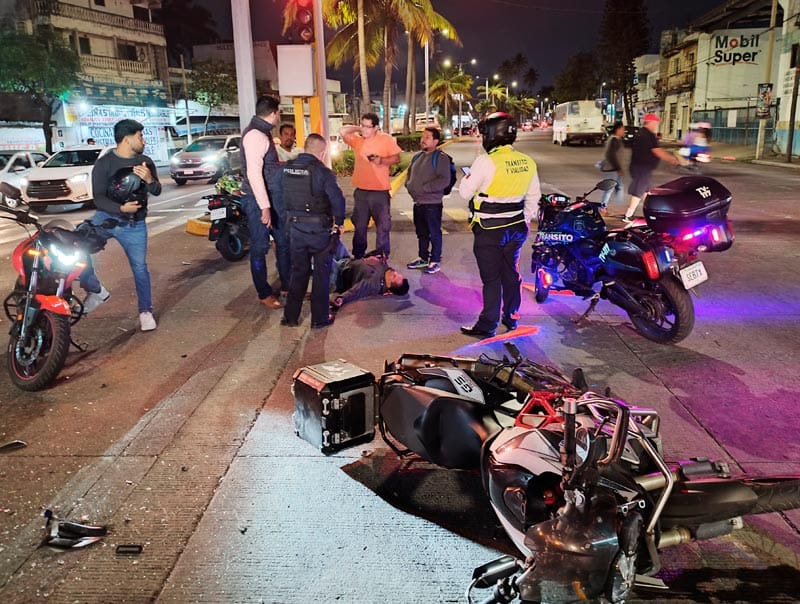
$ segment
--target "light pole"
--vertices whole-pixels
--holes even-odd
[[[457,136],[461,136],[462,130],[462,106],[463,94],[458,92],[456,100],[458,100],[458,108],[457,129]],[[453,62],[447,57],[443,62],[443,66],[448,68],[452,66]],[[459,74],[464,74],[462,66],[467,62],[457,62],[456,64],[459,70]],[[473,66],[477,64],[477,59],[473,58],[468,62]]]
[[[426,39],[424,46],[425,54],[424,61],[425,83],[425,110],[424,127],[428,127],[428,121],[430,112],[429,103],[429,43]],[[415,130],[416,132],[416,125]]]

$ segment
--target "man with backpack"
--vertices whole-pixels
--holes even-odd
[[[418,240],[418,258],[406,265],[410,269],[423,269],[428,274],[439,272],[442,252],[442,228],[443,196],[449,193],[455,181],[455,167],[449,155],[437,149],[441,137],[439,129],[428,127],[423,131],[420,143],[421,150],[411,160],[405,185],[413,201],[413,219]]]

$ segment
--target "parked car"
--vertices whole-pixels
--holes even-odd
[[[33,168],[41,164],[48,158],[47,154],[40,152],[35,152],[24,150],[0,150],[0,182],[6,182],[20,190],[23,180]],[[0,192],[0,203],[6,204],[10,207],[14,207],[18,204],[16,199],[7,198]]]
[[[91,176],[94,165],[99,156],[113,148],[94,145],[78,145],[56,152],[40,166],[33,168],[23,179],[21,188],[23,201],[31,206],[40,207],[57,204],[73,204],[78,207],[86,206],[93,201]]]
[[[215,182],[226,172],[239,172],[241,167],[240,155],[241,135],[233,135],[203,136],[196,138],[193,142],[171,157],[170,165],[170,175],[177,185],[183,185],[190,180],[207,180],[211,185]]]

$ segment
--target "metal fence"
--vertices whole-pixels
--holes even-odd
[[[712,124],[712,145],[714,141],[724,143],[747,146],[756,144],[760,118],[756,114],[756,108],[753,104],[745,107],[723,108],[709,110],[693,111],[692,122],[706,121]],[[772,114],[766,120],[765,141],[772,141],[774,137],[774,122],[773,118],[775,107]]]

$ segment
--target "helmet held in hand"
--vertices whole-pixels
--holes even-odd
[[[143,180],[133,171],[133,167],[126,167],[118,170],[110,180],[106,193],[107,197],[113,201],[121,205],[131,201],[137,201],[143,208],[147,203],[147,187]]]

